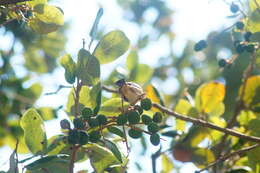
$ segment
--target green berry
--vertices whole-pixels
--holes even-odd
[[[240,21],[239,21],[235,24],[237,29],[242,30],[244,29],[244,23]]]
[[[236,48],[237,53],[240,54],[244,52],[245,50],[245,45],[240,43],[240,44],[237,45]]]
[[[230,11],[233,13],[237,13],[239,10],[239,6],[236,4],[232,3],[230,7]]]
[[[160,112],[156,112],[153,117],[153,121],[156,123],[161,123],[162,121],[162,113]]]
[[[104,115],[99,115],[98,114],[97,119],[99,123],[99,125],[105,125],[107,122],[107,117]]]
[[[87,107],[85,107],[82,111],[82,117],[86,120],[88,121],[89,120],[93,113],[91,109]]]
[[[120,114],[117,118],[117,125],[124,125],[126,123],[128,118],[127,119],[127,114]]]
[[[71,144],[77,144],[79,140],[79,132],[76,130],[70,130],[68,136],[68,143]]]
[[[66,119],[64,119],[60,121],[60,125],[62,129],[70,129],[70,122]]]
[[[250,42],[250,37],[252,36],[252,32],[246,32],[244,35],[244,37],[245,41]]]
[[[84,129],[85,125],[85,123],[81,120],[83,119],[78,118],[74,118],[73,121],[74,127],[77,129]]]
[[[147,127],[148,131],[152,133],[155,133],[159,131],[159,128],[157,124],[153,122],[151,122]]]
[[[93,131],[89,133],[89,141],[94,143],[98,142],[101,137],[101,135],[99,131]]]
[[[97,127],[99,125],[99,121],[95,118],[90,118],[92,119],[89,119],[88,123],[90,127]]]
[[[147,125],[152,122],[151,116],[150,118],[149,116],[144,114],[143,116],[142,114],[142,122],[146,125]]]
[[[79,134],[79,143],[80,145],[84,145],[88,143],[89,137],[87,133],[82,131],[80,131]]]
[[[137,130],[131,129],[128,131],[128,135],[132,138],[136,139],[141,137],[142,136],[142,132]]]
[[[246,46],[245,49],[247,52],[252,53],[255,51],[255,46],[252,44],[250,44]]]
[[[194,50],[196,51],[200,51],[207,47],[207,42],[205,40],[201,40],[194,45]]]
[[[219,67],[225,67],[227,63],[225,59],[220,59],[218,62]]]
[[[139,123],[140,119],[140,116],[138,112],[136,111],[130,111],[130,113],[129,111],[127,116],[128,118],[128,122],[131,124],[135,124]]]
[[[148,98],[144,98],[146,99],[141,100],[141,108],[143,108],[145,110],[150,110],[152,106],[152,103],[150,99]]]
[[[155,133],[151,135],[150,138],[150,142],[155,146],[159,145],[160,141],[160,136],[156,133]]]
[[[136,106],[135,104],[134,109],[138,111],[140,115],[143,113],[143,110],[141,106],[137,105]]]

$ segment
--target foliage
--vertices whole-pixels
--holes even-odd
[[[73,173],[74,164],[80,162],[88,160],[96,173],[108,172],[119,173],[127,171],[129,162],[130,142],[141,140],[144,152],[148,147],[155,147],[160,145],[160,149],[152,155],[152,168],[154,173],[160,157],[162,168],[161,172],[166,173],[179,168],[177,162],[191,162],[202,170],[207,169],[212,172],[236,172],[238,167],[245,172],[260,172],[259,152],[260,74],[260,70],[258,65],[260,48],[259,41],[260,24],[259,19],[260,1],[250,0],[248,8],[232,3],[229,8],[238,20],[227,33],[219,34],[211,33],[207,39],[201,40],[197,43],[188,42],[182,53],[178,58],[170,49],[168,55],[159,59],[158,66],[154,67],[139,63],[139,53],[146,48],[153,41],[165,36],[171,45],[174,40],[174,34],[171,30],[171,16],[173,12],[169,9],[164,1],[157,0],[151,1],[141,1],[137,0],[127,1],[118,0],[118,4],[124,8],[126,13],[132,14],[128,20],[135,23],[141,28],[146,25],[154,26],[153,30],[142,33],[136,43],[132,43],[125,33],[120,30],[114,30],[107,33],[102,33],[102,37],[98,38],[98,26],[103,14],[103,8],[99,10],[89,35],[91,39],[86,50],[84,41],[78,52],[77,59],[68,53],[60,57],[60,52],[64,49],[65,39],[62,30],[58,30],[64,23],[62,10],[57,7],[50,5],[44,0],[14,1],[0,3],[1,22],[6,31],[12,33],[14,37],[14,44],[18,41],[23,45],[25,63],[24,67],[28,73],[22,78],[18,77],[11,63],[12,57],[15,56],[14,45],[8,50],[0,50],[3,63],[0,69],[0,95],[1,99],[0,122],[0,146],[8,145],[14,149],[14,153],[10,157],[10,168],[8,172],[17,172],[17,165],[22,162],[27,173],[54,172],[66,172]],[[55,108],[46,107],[34,108],[35,103],[41,94],[43,86],[37,82],[28,87],[24,87],[24,83],[29,80],[32,72],[39,75],[52,72],[56,67],[57,56],[65,72],[64,77],[72,89],[67,99],[66,111],[68,118],[60,121],[61,134],[47,139],[44,125],[44,121],[56,118]],[[167,95],[153,85],[154,80],[162,81],[172,77],[168,70],[177,70],[176,78],[179,84],[178,92]],[[126,73],[122,73],[116,69],[112,70],[107,79],[101,79],[100,75],[104,64],[111,63],[123,55],[127,55],[125,65]],[[157,18],[150,24],[144,16],[144,12],[152,8],[158,12]],[[230,50],[233,54],[231,58],[217,58],[217,54],[224,48]],[[118,88],[114,89],[107,87],[122,78],[128,79]],[[188,81],[182,72],[188,68],[194,75],[192,82]],[[21,161],[17,160],[16,154],[29,153],[33,156]],[[138,99],[137,104],[131,105],[127,102],[131,96]],[[91,47],[94,40],[99,41],[92,52]],[[203,62],[199,57],[201,53],[207,58]],[[142,169],[142,165],[137,164],[137,169]],[[126,146],[126,152],[121,148]],[[112,95],[105,93],[112,91]],[[137,84],[142,85],[144,89]],[[25,21],[26,25],[22,26]]]

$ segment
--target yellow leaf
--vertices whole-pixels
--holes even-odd
[[[199,112],[205,113],[209,113],[213,111],[216,107],[216,105],[217,105],[223,101],[225,94],[225,88],[224,84],[217,82],[210,82],[205,84],[204,84],[198,88],[198,89],[196,92],[196,96],[195,101],[196,101],[195,105]]]
[[[173,163],[169,158],[170,157],[168,157],[164,154],[161,156],[162,160],[162,169],[161,173],[170,173],[173,169],[174,168]]]
[[[258,103],[254,100],[259,100],[260,103],[260,98],[259,93],[260,94],[259,90],[260,86],[260,75],[256,76],[250,76],[244,85],[245,85],[244,91],[244,95],[243,92],[243,84],[240,88],[239,92],[240,98],[243,95],[242,101],[243,100],[245,105],[248,106],[250,106],[250,104],[256,104]],[[259,96],[259,97],[254,97],[256,96]]]

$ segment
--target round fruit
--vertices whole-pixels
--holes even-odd
[[[247,52],[252,53],[255,51],[255,46],[252,44],[250,44],[245,47],[245,48]]]
[[[150,110],[152,106],[152,103],[150,99],[148,98],[144,98],[146,99],[141,100],[141,108],[143,108],[145,110]]]
[[[143,113],[143,110],[141,106],[137,105],[136,106],[135,104],[134,109],[138,111],[140,115]]]
[[[90,127],[97,127],[99,125],[99,121],[95,118],[90,118],[92,119],[89,119],[88,123]]]
[[[131,124],[137,124],[140,120],[140,116],[138,112],[136,111],[132,111],[130,112],[129,112],[127,116],[128,118],[128,122]]]
[[[177,160],[183,162],[190,162],[191,160],[191,152],[186,149],[180,148],[176,148],[176,146],[173,150],[173,155],[176,161]]]
[[[236,4],[232,3],[230,7],[230,11],[233,13],[237,13],[239,10],[239,6]]]
[[[105,125],[107,122],[107,117],[104,115],[99,115],[98,114],[97,119],[99,123],[99,125]]]
[[[82,117],[86,120],[88,121],[93,113],[91,109],[87,107],[85,107],[82,111]]]
[[[147,125],[152,122],[151,116],[150,118],[149,116],[144,114],[143,116],[142,114],[142,122],[146,125]]]
[[[205,40],[201,40],[195,44],[194,49],[196,51],[200,51],[207,47],[207,42]]]
[[[101,137],[101,135],[99,131],[93,131],[89,133],[89,141],[94,143],[98,142]]]
[[[220,59],[218,62],[219,67],[225,67],[227,63],[225,59]]]
[[[128,131],[128,135],[133,138],[136,139],[141,137],[142,136],[142,132],[137,130],[131,129]]]
[[[84,129],[85,125],[83,121],[81,120],[83,119],[78,118],[74,118],[73,121],[74,127],[77,129]]]
[[[127,114],[120,114],[117,118],[117,125],[124,125],[127,121]]]
[[[60,125],[62,129],[70,129],[70,122],[66,119],[64,119],[60,121]]]
[[[235,24],[237,29],[242,30],[244,29],[244,23],[240,21],[239,21]]]
[[[159,145],[160,141],[160,136],[156,133],[155,133],[151,135],[150,138],[150,142],[155,146]]]
[[[153,117],[153,121],[156,123],[161,123],[162,121],[162,113],[160,112],[156,112]]]
[[[80,131],[79,134],[79,143],[80,145],[84,145],[88,143],[89,137],[87,133],[82,131]]]
[[[152,133],[155,133],[159,131],[159,128],[157,124],[153,122],[151,122],[147,127],[148,131]]]
[[[76,130],[70,130],[68,136],[68,143],[73,144],[77,144],[79,140],[79,132]]]

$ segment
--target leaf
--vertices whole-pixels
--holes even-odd
[[[127,65],[128,70],[133,70],[138,64],[138,57],[137,50],[133,49],[132,49],[128,55],[127,58],[126,63],[126,67]]]
[[[248,127],[249,131],[251,135],[257,136],[260,137],[260,129],[259,122],[260,124],[260,119],[253,119],[249,122]]]
[[[103,173],[105,169],[112,165],[120,164],[120,163],[115,157],[111,151],[110,151],[106,148],[96,144],[86,144],[88,145],[84,145],[84,148],[88,150],[88,155],[90,159],[91,164],[94,169],[96,173]]]
[[[99,112],[99,114],[102,114],[108,116],[115,116],[120,114],[122,109],[121,98],[113,98],[108,100],[103,103]],[[129,105],[128,103],[124,102],[124,108],[125,108]]]
[[[146,89],[145,87],[146,95],[149,99],[150,98],[153,103],[158,103],[162,105],[163,107],[164,105],[164,103],[161,96],[159,92],[154,86],[150,84],[151,85],[147,85]]]
[[[123,163],[121,153],[118,148],[116,144],[111,141],[107,140],[104,140],[105,144],[105,145],[114,155],[118,160],[119,161],[122,163]]]
[[[66,146],[65,140],[67,139],[62,135],[58,135],[56,136],[51,137],[48,141],[48,145],[46,151],[47,154],[50,155],[56,155],[60,153]]]
[[[242,110],[241,112],[240,110],[240,114],[237,116],[237,120],[241,126],[247,126],[250,121],[258,117],[251,111],[247,110]]]
[[[204,84],[197,89],[196,93],[195,102],[195,106],[198,110],[200,112],[205,113],[209,113],[214,111],[215,108],[216,110],[216,105],[220,104],[224,99],[225,93],[225,87],[222,83],[216,82],[211,82]]]
[[[203,168],[206,164],[207,165],[212,162],[215,161],[215,157],[212,151],[208,149],[204,148],[202,148],[196,147],[198,148],[194,148],[192,152],[192,162],[196,164],[199,168]]]
[[[179,135],[177,131],[175,130],[170,130],[172,131],[163,132],[162,135],[167,137],[171,137],[172,138],[177,136],[178,135]]]
[[[96,57],[90,54],[90,52],[84,49],[80,49],[80,50],[78,53],[77,72],[77,76],[82,80],[84,85],[94,85],[98,83],[99,82],[100,74],[100,66],[99,62]]]
[[[58,28],[64,24],[64,18],[63,14],[60,9],[57,8],[57,7],[46,4],[38,4],[34,6],[34,16],[29,18],[28,27],[29,25],[32,29],[40,34],[48,34],[48,33],[56,31]]]
[[[37,109],[42,117],[42,118],[44,121],[49,120],[53,120],[51,119],[57,118],[57,116],[55,110],[51,107],[41,107]]]
[[[76,65],[71,56],[69,55],[71,54],[67,54],[63,56],[60,60],[61,65],[64,67],[65,71],[65,78],[68,83],[73,84],[75,82],[76,72]]]
[[[57,169],[59,168],[63,168],[61,167],[62,165],[65,173],[68,169],[69,165],[69,155],[62,154],[58,154],[60,155],[46,156],[41,158],[25,166],[25,168],[29,170],[29,171],[33,171],[33,173],[35,173],[36,170],[38,172],[36,173],[43,171],[41,172],[45,172],[41,169],[44,168],[45,168],[50,171],[55,171],[55,173],[61,173],[61,169]],[[56,169],[56,170],[54,169],[55,167]]]
[[[169,158],[170,157],[166,157],[168,156],[164,154],[161,155],[162,163],[162,169],[161,173],[168,173],[172,172],[173,168],[174,168],[173,163]]]
[[[21,119],[21,120],[20,124],[24,131],[24,136],[25,142],[29,150],[34,154],[39,154],[44,152],[47,146],[47,140],[43,121],[41,117],[35,109],[31,108],[24,113]]]
[[[101,83],[96,84],[98,85],[93,86],[91,90],[90,91],[90,99],[91,97],[90,101],[93,108],[93,113],[96,114],[98,113],[100,109],[102,96],[101,94],[102,92]]]
[[[255,11],[257,9],[260,4],[260,0],[249,0],[249,6],[251,11]]]
[[[100,8],[98,11],[94,22],[89,35],[93,38],[91,39],[95,39],[96,38],[97,28],[98,30],[98,25],[103,14],[103,8]]]
[[[18,146],[17,153],[21,154],[25,154],[29,153],[29,151],[25,143],[24,137],[22,136],[20,137],[18,137],[19,142]],[[7,135],[4,139],[5,142],[10,148],[15,149],[16,143],[16,138],[14,136],[9,134],[10,135]]]
[[[250,15],[249,18],[248,18],[245,20],[246,26],[245,28],[253,33],[258,32],[260,31],[260,14],[258,10],[254,10]]]
[[[27,2],[29,6],[33,7],[39,4],[46,4],[47,2],[47,0],[32,0]]]
[[[122,130],[116,127],[108,127],[108,129],[107,127],[108,131],[123,138],[124,138],[124,133],[121,131]]]
[[[154,70],[149,66],[145,64],[138,64],[136,71],[137,70],[136,76],[134,80],[137,83],[143,84],[149,81],[153,74]]]
[[[119,30],[115,30],[110,32],[103,37],[98,44],[95,49],[93,55],[99,60],[100,64],[104,64],[109,63],[115,60],[125,53],[128,50],[130,43],[129,39],[127,38],[123,32]]]

